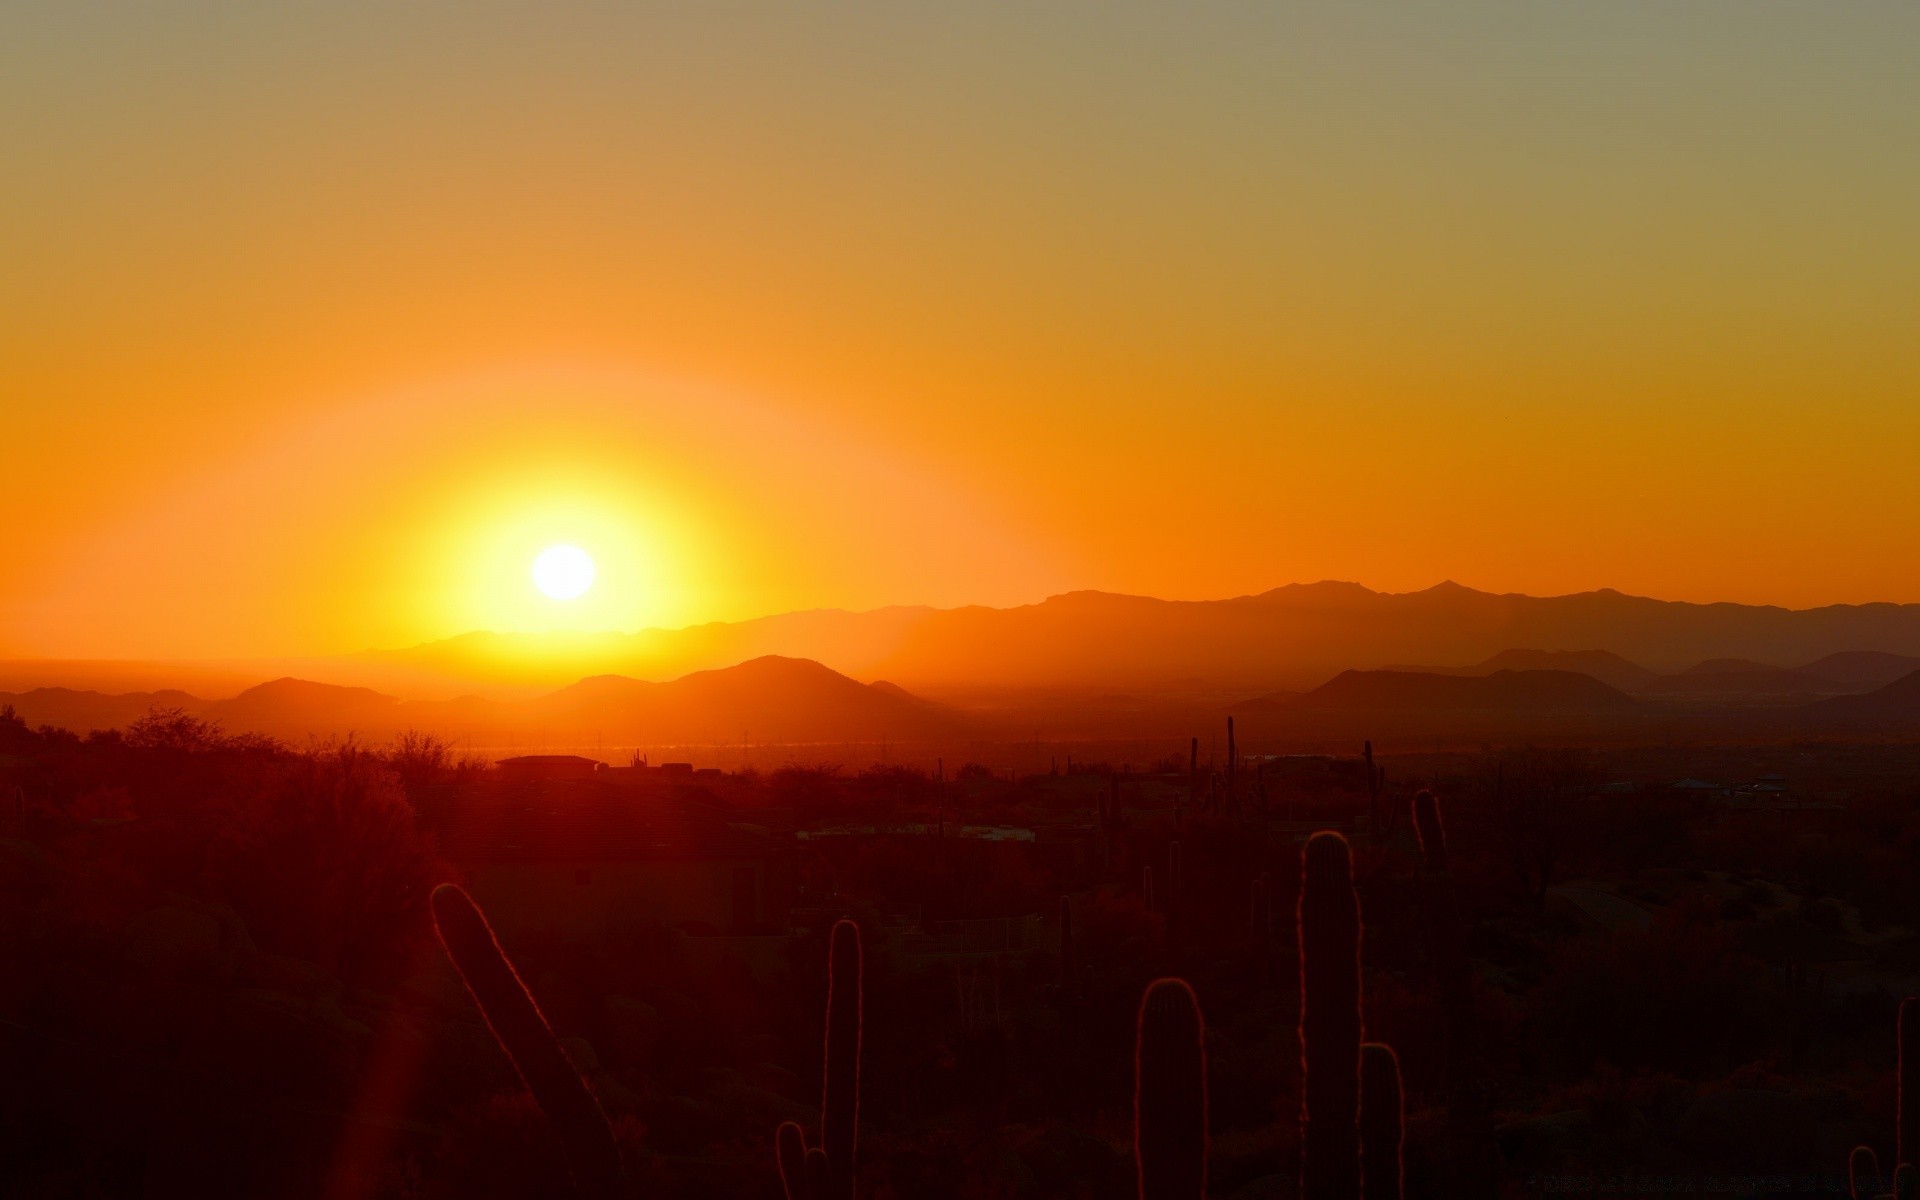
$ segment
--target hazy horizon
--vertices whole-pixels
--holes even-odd
[[[417,650],[479,636],[585,646],[607,638],[632,638],[661,633],[684,633],[711,626],[741,625],[812,614],[867,616],[898,611],[950,612],[969,609],[1007,610],[1032,608],[1075,595],[1096,595],[1179,604],[1208,604],[1254,599],[1274,592],[1327,586],[1352,587],[1379,596],[1412,596],[1452,587],[1486,596],[1552,599],[1607,594],[1660,603],[1704,607],[1724,605],[1798,612],[1834,609],[1918,605],[1920,601],[1874,599],[1803,605],[1721,599],[1685,599],[1636,593],[1605,585],[1557,593],[1533,593],[1477,587],[1449,577],[1428,585],[1392,590],[1345,579],[1298,580],[1230,595],[1156,595],[1088,587],[1068,588],[1028,600],[1017,600],[999,605],[965,601],[947,605],[908,601],[881,603],[866,608],[828,605],[747,614],[739,617],[688,622],[684,624],[568,629],[512,628],[468,628],[405,644],[367,645],[342,651],[288,648],[241,655],[119,656],[72,654],[11,654],[0,644],[0,661],[16,663],[124,664],[130,666],[169,665],[215,667],[321,659],[330,660]]]

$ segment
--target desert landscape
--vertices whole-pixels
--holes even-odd
[[[1920,6],[1911,2],[1374,0],[890,2],[19,0],[0,9],[0,1200],[638,1200],[1915,1200],[1920,1191],[1920,96]]]

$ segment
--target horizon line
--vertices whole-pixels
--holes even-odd
[[[862,617],[898,610],[922,610],[929,613],[947,613],[978,609],[1009,613],[1078,597],[1097,597],[1175,605],[1227,604],[1261,599],[1292,590],[1329,587],[1352,588],[1376,597],[1401,598],[1451,591],[1493,598],[1548,601],[1607,595],[1627,600],[1696,608],[1727,607],[1801,613],[1880,607],[1902,608],[1920,606],[1920,601],[1883,600],[1839,602],[1796,608],[1781,604],[1726,600],[1708,601],[1670,599],[1622,591],[1610,586],[1541,595],[1519,591],[1492,591],[1464,584],[1449,577],[1427,587],[1395,592],[1377,589],[1356,581],[1327,578],[1278,584],[1260,591],[1226,596],[1184,599],[1087,587],[1052,593],[1036,601],[1004,605],[972,603],[945,606],[923,603],[890,603],[862,609],[831,605],[792,609],[732,619],[717,619],[676,626],[642,626],[634,629],[562,630],[470,629],[403,645],[376,646],[344,651],[288,651],[216,656],[145,657],[117,656],[2,656],[0,663],[103,666],[119,665],[236,668],[262,663],[364,658],[413,651],[476,637],[561,639],[636,638],[650,634],[672,634],[802,616],[828,614]]]

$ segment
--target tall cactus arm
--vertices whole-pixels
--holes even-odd
[[[1366,1200],[1402,1200],[1404,1194],[1403,1149],[1403,1097],[1399,1060],[1390,1046],[1367,1042],[1361,1046],[1361,1087],[1360,1130],[1363,1192]]]
[[[1907,997],[1902,1000],[1898,1011],[1897,1042],[1898,1067],[1897,1076],[1896,1145],[1895,1166],[1920,1162],[1920,997]]]
[[[785,1200],[809,1200],[805,1175],[805,1162],[807,1153],[802,1128],[796,1122],[784,1122],[777,1128],[775,1140],[777,1163]]]
[[[832,1196],[851,1198],[854,1188],[858,1117],[862,1026],[863,961],[860,934],[856,923],[843,919],[834,925],[831,936],[827,1025],[825,1040],[825,1075],[823,1091],[821,1147],[824,1151]]]
[[[558,1132],[577,1191],[593,1200],[622,1196],[626,1191],[620,1155],[604,1110],[565,1051],[498,942],[480,909],[462,889],[445,883],[434,890],[430,901],[438,935],[493,1033],[537,1103]]]
[[[1312,836],[1304,849],[1298,916],[1302,999],[1299,1029],[1302,1059],[1302,1196],[1317,1200],[1358,1200],[1360,1189],[1358,1125],[1361,1027],[1360,1004],[1360,917],[1353,882],[1351,850],[1343,835],[1325,830]]]
[[[1139,1200],[1204,1200],[1207,1160],[1207,1101],[1203,1019],[1197,999],[1186,981],[1169,977],[1152,983],[1142,996],[1136,1032],[1135,1147]]]
[[[1415,826],[1428,871],[1444,871],[1448,864],[1446,839],[1437,801],[1430,791],[1422,790],[1415,796],[1413,804]]]

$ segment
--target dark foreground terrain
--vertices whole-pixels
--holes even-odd
[[[79,736],[0,717],[0,1194],[15,1196],[509,1197],[564,1194],[568,1167],[553,1125],[528,1096],[435,937],[429,898],[442,881],[468,889],[607,1113],[634,1194],[780,1197],[774,1131],[786,1120],[819,1137],[830,929],[851,919],[865,944],[858,1169],[861,1196],[1115,1197],[1134,1192],[1135,1018],[1153,979],[1186,979],[1205,1018],[1209,1195],[1254,1199],[1299,1193],[1302,991],[1295,931],[1303,845],[1319,829],[1347,835],[1361,911],[1365,1037],[1396,1049],[1405,1087],[1406,1194],[1843,1194],[1849,1149],[1863,1142],[1893,1157],[1897,1001],[1920,986],[1920,748],[1900,743],[1383,755],[1384,780],[1359,757],[1239,755],[1148,764],[1062,763],[1043,775],[948,763],[939,770],[799,768],[733,775],[660,765],[458,764],[431,738],[296,752],[259,737],[231,738],[187,715],[158,713],[118,732]],[[1436,795],[1449,849],[1444,864],[1423,853],[1411,811],[1421,788]]]

